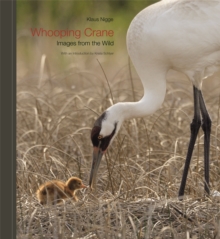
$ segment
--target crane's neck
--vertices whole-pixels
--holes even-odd
[[[141,117],[152,114],[158,109],[159,109],[163,102],[165,97],[166,89],[166,75],[167,69],[154,69],[153,67],[150,69],[145,69],[143,72],[142,67],[139,72],[139,75],[143,84],[144,90],[144,95],[140,101],[136,102],[125,102],[118,103],[109,108],[110,111],[111,107],[114,112],[115,110],[114,115],[120,115],[122,121],[128,119],[132,118]],[[138,73],[138,65],[136,68]]]

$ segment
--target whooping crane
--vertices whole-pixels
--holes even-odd
[[[211,75],[219,69],[220,65],[220,0],[163,0],[144,9],[134,17],[130,25],[127,34],[127,47],[129,55],[144,87],[144,96],[140,101],[134,102],[118,103],[108,108],[96,121],[91,133],[91,138],[94,149],[93,154],[93,161],[91,170],[89,183],[90,187],[93,185],[101,159],[106,150],[117,134],[124,120],[136,117],[141,117],[152,114],[160,107],[164,100],[166,91],[166,75],[169,69],[173,69],[183,73],[193,82],[194,106],[194,114],[192,122],[190,126],[191,133],[186,160],[179,192],[179,197],[183,196],[192,153],[199,129],[201,125],[204,132],[204,160],[205,182],[205,190],[209,195],[209,154],[210,142],[211,120],[207,111],[203,97],[201,92],[203,79]]]
[[[56,180],[49,181],[45,183],[40,186],[36,193],[38,200],[42,205],[49,204],[54,204],[59,203],[63,201],[63,199],[72,198],[73,201],[78,201],[78,200],[75,194],[77,190],[87,187],[82,183],[82,180],[76,177],[70,177],[66,183],[62,181]]]

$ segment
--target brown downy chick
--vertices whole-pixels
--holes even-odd
[[[53,180],[45,183],[40,186],[36,193],[39,201],[42,205],[49,204],[54,204],[59,203],[68,198],[72,198],[73,202],[78,200],[76,196],[75,195],[75,191],[82,188],[86,188],[86,187],[79,178],[75,177],[71,177],[65,184],[64,182],[57,180]]]
[[[69,178],[67,182],[65,184],[68,189],[72,192],[72,195],[75,199],[75,201],[78,201],[78,199],[75,194],[77,190],[79,190],[83,188],[87,188],[87,186],[85,186],[82,182],[82,180],[76,177],[72,177],[70,178]]]

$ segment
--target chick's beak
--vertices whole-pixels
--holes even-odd
[[[87,186],[83,184],[82,183],[81,188],[87,188]]]
[[[104,153],[99,147],[94,147],[93,154],[93,160],[91,169],[90,176],[89,184],[90,188],[94,188],[94,186],[96,182],[96,178],[98,170],[101,160],[102,157]]]

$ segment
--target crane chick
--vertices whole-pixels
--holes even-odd
[[[49,181],[45,183],[40,186],[36,193],[39,203],[43,205],[48,204],[53,204],[59,203],[66,199],[71,198],[74,202],[78,201],[78,199],[75,194],[77,190],[88,187],[82,183],[82,180],[76,177],[71,177],[65,182],[59,180],[55,180]]]

